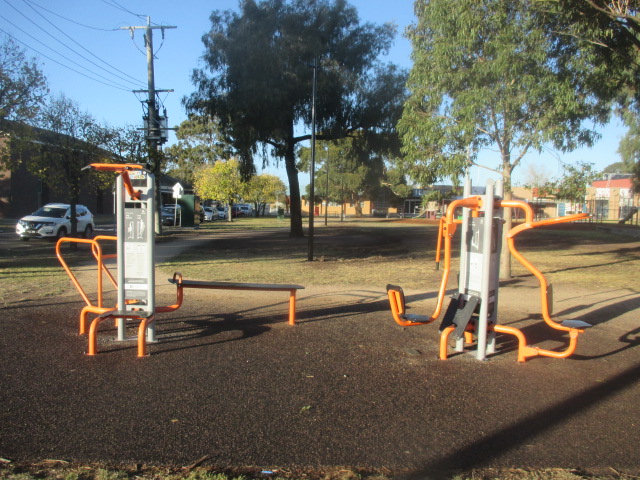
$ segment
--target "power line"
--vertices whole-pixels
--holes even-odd
[[[102,2],[112,7],[125,12],[142,19],[146,16],[145,15],[139,14],[137,14],[131,11],[119,4],[114,0],[109,1],[105,0],[102,0]]]
[[[130,92],[130,89],[112,84],[106,83],[106,82],[92,77],[82,72],[60,62],[54,59],[34,48],[29,45],[23,41],[17,38],[8,32],[0,28],[0,31],[9,37],[23,45],[27,48],[33,51],[39,55],[63,67],[89,79],[110,87],[123,91]]]
[[[52,51],[64,59],[81,68],[87,70],[86,67],[75,61],[69,58],[63,54],[57,51],[15,24],[2,15],[0,15],[0,18],[4,19],[8,23],[29,37]],[[128,88],[124,85],[114,82],[113,83],[124,89]],[[77,72],[78,71],[65,65],[60,62],[55,62],[57,63]],[[89,72],[95,75],[97,75],[96,72]],[[88,78],[93,78],[86,75],[84,75]],[[28,47],[35,51],[37,51],[31,47]],[[53,60],[49,57],[45,57],[51,60]],[[12,38],[17,39],[12,36]],[[42,55],[39,51],[38,53]]]
[[[135,82],[114,73],[97,64],[67,45],[59,39],[43,28],[6,0],[3,1],[8,4],[17,12],[43,32],[69,50],[80,57],[98,68],[119,79],[137,86],[143,83],[135,79]],[[29,37],[52,51],[66,60],[81,68],[86,68],[85,66],[66,56],[32,35],[5,17],[0,15],[4,20]],[[95,75],[100,75],[96,72],[90,72]],[[112,83],[118,83],[112,80],[111,79]],[[119,85],[123,87],[126,85]]]
[[[37,11],[30,5],[28,0],[23,0],[35,13],[39,15],[47,22],[66,37],[85,51],[110,68],[129,78],[130,80],[110,72],[101,66],[79,54],[69,47],[67,46],[70,50],[77,54],[97,67],[114,75],[122,80],[131,82],[142,86],[144,83],[138,79],[122,71],[100,58],[81,44],[71,37],[45,17]]]
[[[117,28],[108,29],[87,25],[68,18],[53,11],[48,9],[45,7],[31,0],[23,0],[23,1],[35,6],[45,11],[66,21],[88,29],[100,31],[110,32],[120,30]]]

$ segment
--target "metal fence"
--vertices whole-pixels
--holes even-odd
[[[611,207],[608,199],[601,200],[597,199],[586,202],[587,212],[591,214],[591,221],[599,222],[619,222],[626,219],[625,224],[630,225],[640,225],[640,214],[638,210],[638,207],[631,204],[614,207]]]

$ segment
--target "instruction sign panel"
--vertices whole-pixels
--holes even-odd
[[[154,286],[155,282],[153,257],[154,227],[154,193],[153,176],[143,170],[129,171],[130,183],[136,191],[140,192],[140,197],[135,199],[122,192],[122,225],[119,235],[122,239],[121,251],[123,258],[121,281],[123,285],[124,310],[140,310],[150,312],[154,311]]]
[[[125,300],[137,300],[139,304],[145,305],[149,305],[149,277],[148,264],[149,246],[147,242],[147,222],[148,211],[145,204],[141,203],[134,203],[133,205],[140,208],[125,208],[125,246],[124,250],[125,256]]]
[[[483,233],[485,218],[472,218],[468,232],[468,242],[467,246],[468,250],[468,271],[465,286],[467,293],[480,295],[482,284],[483,254],[484,247],[483,242]],[[499,241],[498,237],[501,223],[499,219],[492,219],[493,223],[490,251],[491,259],[491,270],[494,271],[499,267],[498,245]],[[497,276],[490,275],[489,291],[494,291],[497,285]]]

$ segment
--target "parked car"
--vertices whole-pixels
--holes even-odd
[[[218,214],[218,218],[221,219],[227,219],[227,211],[225,207],[223,206],[219,206],[217,207],[216,207]]]
[[[181,224],[181,209],[180,205],[164,205],[161,210],[161,219],[162,225],[170,226],[179,225]]]
[[[21,240],[27,241],[32,238],[61,238],[67,236],[71,231],[71,208],[70,204],[55,203],[45,205],[32,214],[24,217],[20,219],[16,226],[16,232],[20,237]],[[91,238],[95,227],[93,216],[87,207],[78,204],[76,207],[77,231],[82,234],[86,238]]]
[[[235,205],[233,205],[231,209],[231,214],[232,218],[236,218],[239,217],[244,216],[244,213],[240,207],[241,206]]]
[[[202,207],[204,212],[204,221],[210,221],[217,220],[218,218],[218,211],[216,208],[212,207],[204,206],[206,207]]]
[[[240,204],[239,207],[242,212],[242,216],[251,216],[252,214],[252,208],[250,205],[244,204]]]

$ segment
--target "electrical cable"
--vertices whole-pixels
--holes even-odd
[[[109,1],[105,0],[102,0],[102,2],[112,7],[128,13],[141,19],[145,18],[145,15],[137,14],[127,9],[121,5],[119,4],[114,0]]]
[[[132,80],[126,80],[126,79],[112,73],[113,75],[126,81],[134,81],[131,83],[135,83],[139,85],[144,85],[144,83],[138,79],[120,70],[116,67],[103,60],[67,34],[48,19],[40,13],[36,11],[34,7],[30,5],[31,1],[29,0],[23,0],[33,11],[39,15],[54,28],[64,35],[73,42],[85,51],[109,67],[127,77]],[[101,69],[108,71],[102,67],[87,59],[91,63]],[[78,53],[74,51],[76,54]]]
[[[139,80],[135,80],[135,82],[114,73],[97,64],[67,45],[59,39],[43,28],[6,0],[3,1],[8,4],[17,12],[42,31],[66,48],[88,62],[111,75],[118,78],[123,81],[134,85],[137,87],[144,84]],[[35,37],[0,14],[0,17],[31,38],[54,52],[68,61],[81,68],[86,68],[85,66],[73,60]],[[96,72],[90,72],[95,75],[100,75]],[[114,83],[118,83],[112,80],[110,80]]]
[[[80,75],[97,82],[110,87],[124,91],[128,92],[132,91],[128,88],[107,83],[105,81],[94,78],[80,71],[66,65],[57,60],[54,59],[34,48],[29,45],[23,41],[17,38],[8,32],[1,28],[0,27],[0,31],[9,37],[23,45],[27,48],[33,51],[39,55],[59,65]]]
[[[35,6],[45,11],[66,21],[83,27],[89,29],[108,32],[114,31],[118,31],[119,28],[108,29],[87,25],[76,21],[59,14],[31,0],[23,0],[23,1]]]

